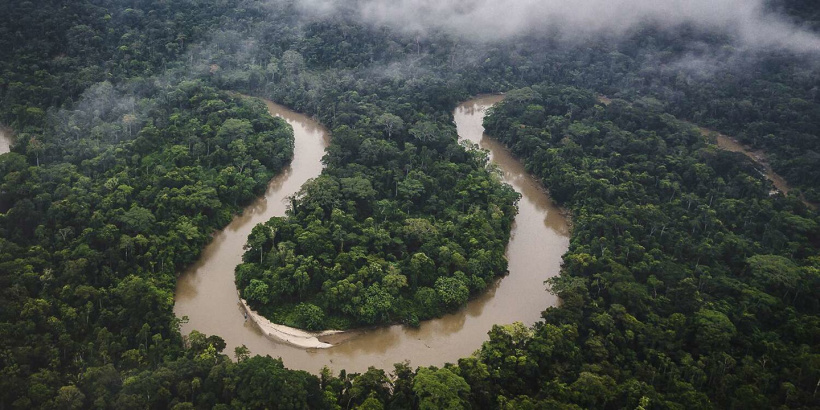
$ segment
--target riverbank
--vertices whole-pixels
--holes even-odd
[[[730,151],[742,153],[763,169],[758,171],[771,181],[776,190],[771,193],[781,192],[785,195],[788,195],[791,189],[786,179],[775,172],[768,161],[765,152],[761,150],[754,150],[750,147],[743,144],[734,138],[703,127],[698,127],[702,135],[709,137],[714,137],[719,148]],[[797,196],[803,204],[814,210],[818,209],[818,204],[807,201],[802,194]]]
[[[483,136],[482,119],[497,97],[467,101],[455,109],[454,116],[460,139],[468,139],[491,151],[491,159],[499,165],[505,181],[522,194],[507,251],[509,274],[489,285],[486,290],[458,311],[439,318],[421,322],[419,327],[396,325],[331,332],[313,333],[275,324],[254,312],[238,299],[234,278],[234,267],[240,263],[247,237],[256,224],[285,214],[289,196],[298,191],[305,181],[320,174],[322,167],[321,159],[330,137],[326,130],[309,118],[267,101],[271,114],[283,117],[294,129],[295,142],[294,157],[290,167],[272,181],[266,195],[250,206],[227,227],[216,234],[197,262],[179,277],[174,310],[177,317],[188,316],[189,321],[180,328],[183,334],[195,329],[205,334],[218,335],[226,341],[226,353],[243,344],[254,354],[280,357],[288,368],[304,370],[317,374],[326,366],[336,370],[345,369],[349,372],[365,372],[370,366],[391,370],[394,363],[408,361],[414,366],[442,366],[468,356],[481,347],[493,325],[518,321],[531,325],[540,320],[543,309],[559,304],[558,297],[547,292],[543,281],[560,273],[561,258],[569,247],[569,229],[561,212],[549,198],[544,188],[497,142]]]
[[[305,349],[323,349],[333,347],[336,343],[330,343],[320,340],[321,337],[327,337],[340,334],[346,332],[339,330],[327,330],[320,332],[311,332],[279,324],[274,323],[250,308],[246,300],[240,298],[240,303],[245,312],[247,319],[257,326],[260,331],[267,337],[277,341],[281,341],[293,346]]]
[[[701,134],[705,137],[715,139],[715,143],[720,149],[728,151],[742,153],[763,169],[758,171],[771,182],[775,189],[772,194],[780,192],[787,196],[791,188],[785,178],[776,173],[769,163],[765,152],[761,150],[755,150],[734,138],[713,130],[698,125],[688,121],[682,120],[686,123],[696,127]],[[597,96],[599,102],[605,105],[609,105],[612,101],[611,99],[602,95]],[[806,201],[802,196],[800,199],[808,208],[817,209],[817,204]]]
[[[696,126],[702,135],[711,138],[715,138],[716,144],[721,149],[733,152],[738,152],[743,154],[762,168],[762,172],[773,184],[776,189],[784,194],[788,194],[790,188],[785,179],[773,171],[767,160],[765,152],[758,150],[752,150],[752,148],[741,143],[732,137],[704,127]]]
[[[460,105],[455,114],[461,112],[468,115],[472,124],[467,126],[464,121],[455,120],[459,126],[459,140],[468,140],[484,149],[488,150],[490,159],[504,174],[504,181],[510,184],[528,200],[537,202],[538,207],[558,209],[558,214],[545,220],[551,228],[559,230],[565,234],[569,234],[571,223],[571,213],[568,209],[557,207],[549,198],[549,191],[538,179],[528,173],[523,166],[505,147],[483,134],[482,118],[490,107],[504,99],[504,94],[484,94]],[[251,309],[246,300],[240,298],[240,303],[249,320],[256,325],[261,332],[270,339],[286,343],[292,346],[307,349],[326,349],[343,343],[380,328],[389,328],[393,326],[404,326],[398,322],[381,326],[340,330],[334,329],[314,332],[277,323]],[[498,277],[493,286],[498,286],[504,277]],[[532,241],[538,241],[537,235],[528,238]],[[481,296],[470,298],[470,303]],[[533,213],[525,212],[524,217]],[[523,229],[513,229],[517,232]],[[527,268],[534,269],[535,265]],[[433,321],[440,319],[434,317]]]

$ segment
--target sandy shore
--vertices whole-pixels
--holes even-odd
[[[276,324],[251,309],[245,300],[240,298],[240,302],[247,314],[247,318],[253,322],[267,337],[277,341],[281,341],[294,346],[307,349],[315,348],[322,349],[333,347],[336,344],[327,343],[319,340],[320,337],[324,338],[333,335],[339,335],[346,332],[339,330],[328,330],[320,332],[311,332],[279,324]]]

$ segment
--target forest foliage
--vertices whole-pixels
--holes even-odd
[[[343,14],[307,20],[287,2],[138,0],[125,5],[111,1],[0,2],[0,120],[18,131],[12,153],[0,156],[0,407],[17,408],[438,408],[810,408],[819,406],[818,216],[793,196],[768,195],[769,185],[744,156],[717,150],[683,119],[721,131],[768,152],[774,168],[813,201],[818,199],[819,70],[811,58],[780,51],[753,53],[735,48],[726,38],[689,27],[666,29],[648,25],[620,40],[594,39],[580,46],[530,35],[501,43],[472,43],[438,31],[420,36],[362,24]],[[251,300],[278,303],[285,320],[310,328],[422,320],[456,307],[505,269],[503,254],[516,196],[487,169],[483,154],[457,145],[451,115],[456,103],[478,93],[511,91],[486,120],[487,128],[513,151],[573,215],[572,239],[561,276],[549,285],[564,300],[531,329],[519,324],[495,326],[478,353],[444,366],[416,369],[405,363],[355,374],[327,369],[317,376],[287,369],[278,358],[253,357],[240,346],[230,360],[218,335],[180,334],[172,309],[176,273],[194,261],[209,237],[255,196],[291,157],[292,134],[283,122],[269,117],[262,103],[220,90],[240,91],[272,99],[315,117],[333,131],[324,173],[295,197],[290,214],[255,229],[237,278]],[[816,27],[817,6],[804,0],[772,2]],[[608,107],[596,102],[598,94],[615,99]]]
[[[751,408],[809,405],[815,401],[814,388],[820,375],[816,368],[819,303],[813,295],[820,285],[818,249],[818,216],[795,198],[769,194],[770,182],[761,177],[746,156],[717,149],[693,127],[647,105],[616,100],[605,106],[597,101],[595,94],[576,88],[543,84],[510,92],[504,102],[492,108],[484,123],[488,131],[523,159],[528,169],[544,181],[553,197],[573,212],[573,235],[569,252],[565,255],[562,275],[549,282],[564,304],[545,313],[545,323],[525,342],[534,349],[561,326],[573,328],[576,366],[573,372],[555,372],[540,354],[534,354],[530,372],[497,381],[503,386],[530,386],[524,393],[554,397],[560,391],[542,384],[572,374],[571,380],[610,384],[611,397],[604,394],[575,403],[598,408],[615,399],[618,407],[637,407],[644,396],[652,403],[677,402],[688,408],[705,407],[709,401],[720,407]]]
[[[236,285],[252,306],[275,321],[309,329],[404,322],[412,325],[463,306],[469,297],[482,291],[498,277],[506,273],[507,263],[504,255],[518,196],[488,165],[486,154],[477,150],[468,150],[458,144],[454,126],[421,119],[410,125],[393,113],[375,114],[380,111],[375,106],[373,115],[364,115],[352,126],[343,125],[333,129],[333,143],[323,160],[326,165],[322,175],[306,183],[294,197],[287,216],[275,218],[254,228],[249,238],[243,264],[236,269]]]
[[[162,90],[164,102],[146,98],[133,104],[134,111],[121,111],[116,90],[108,82],[91,88],[84,97],[91,105],[50,118],[42,134],[18,133],[14,152],[0,157],[0,207],[0,269],[2,280],[2,334],[4,358],[3,401],[20,407],[51,406],[61,375],[115,371],[111,364],[117,363],[120,371],[155,366],[181,351],[182,343],[173,311],[173,292],[177,271],[194,262],[213,231],[227,224],[240,208],[262,193],[271,177],[288,163],[293,150],[293,131],[281,120],[270,116],[264,103],[219,92],[198,82],[186,82]]]

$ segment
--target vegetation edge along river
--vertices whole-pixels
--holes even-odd
[[[782,192],[784,195],[788,195],[791,188],[787,180],[783,177],[774,171],[767,158],[766,152],[762,150],[754,150],[747,145],[743,144],[735,138],[713,130],[690,122],[690,124],[698,129],[701,134],[707,137],[714,138],[716,146],[723,150],[740,153],[746,156],[756,164],[762,168],[759,172],[771,182],[776,191]],[[612,103],[612,99],[606,96],[600,95],[596,98],[601,104],[608,105]],[[810,202],[801,197],[801,200],[804,204],[813,209],[817,209],[817,204]]]
[[[736,25],[715,15],[676,26],[667,19],[645,22],[617,35],[568,36],[543,32],[498,39],[498,31],[472,24],[484,35],[474,39],[445,30],[413,31],[413,25],[366,25],[356,13],[332,12],[319,16],[285,2],[147,0],[139,2],[0,2],[6,35],[0,35],[0,121],[17,131],[12,153],[0,155],[0,248],[0,362],[0,408],[380,408],[468,407],[473,408],[816,408],[820,375],[818,217],[793,196],[769,195],[770,186],[743,155],[717,150],[691,127],[679,128],[668,117],[685,118],[767,151],[771,165],[809,200],[820,203],[820,103],[817,49],[794,51],[798,38],[784,36],[779,48],[765,25]],[[335,154],[326,168],[338,178],[367,173],[382,198],[393,198],[383,161],[360,161],[358,142],[414,143],[413,163],[424,159],[408,127],[435,124],[457,158],[435,162],[469,171],[449,121],[452,108],[471,95],[550,83],[634,101],[637,111],[614,107],[608,115],[553,101],[561,95],[553,90],[507,114],[523,140],[508,141],[521,159],[543,148],[527,165],[574,215],[572,248],[560,281],[561,308],[549,309],[534,327],[495,326],[479,353],[439,370],[398,364],[394,370],[315,376],[285,369],[280,360],[237,353],[231,362],[220,336],[182,338],[172,307],[177,274],[196,260],[215,232],[261,193],[292,156],[292,131],[267,115],[259,100],[250,105],[178,82],[194,79],[206,86],[264,96],[314,116],[333,130]],[[819,3],[806,0],[771,0],[752,14],[816,40],[820,23]],[[390,113],[408,126],[394,139],[374,120]],[[401,150],[391,175],[403,176],[408,151]],[[474,189],[495,181],[480,175],[464,184]],[[753,43],[733,28],[767,34]],[[540,27],[552,27],[553,20],[526,13]],[[416,216],[431,216],[431,207],[417,207]],[[507,238],[491,250],[502,258]],[[447,180],[435,175],[427,191]],[[609,18],[616,26],[637,19]],[[510,28],[512,19],[494,19]],[[337,144],[347,133],[349,145]]]
[[[351,371],[364,371],[370,366],[388,369],[395,363],[409,360],[413,366],[440,365],[467,356],[480,347],[493,325],[520,321],[530,325],[539,320],[543,309],[557,303],[557,298],[547,293],[544,280],[558,274],[562,256],[569,244],[566,221],[544,190],[503,147],[483,135],[482,121],[487,108],[501,100],[502,96],[484,96],[462,103],[454,112],[460,139],[469,141],[489,150],[492,161],[500,166],[503,179],[523,194],[508,250],[510,274],[491,286],[487,292],[470,301],[465,308],[440,318],[422,322],[418,328],[399,325],[350,331],[340,334],[314,338],[315,334],[274,324],[252,312],[245,318],[245,309],[235,294],[232,265],[241,255],[241,246],[224,237],[231,234],[243,245],[247,237],[241,235],[256,224],[247,221],[264,220],[274,206],[277,213],[284,213],[284,198],[310,173],[318,173],[321,169],[316,149],[325,150],[317,141],[328,141],[316,133],[327,132],[309,118],[268,102],[272,115],[283,115],[294,128],[295,143],[293,164],[279,177],[275,178],[265,196],[251,206],[226,229],[215,236],[214,243],[205,250],[200,261],[179,278],[175,314],[189,317],[189,322],[182,327],[183,334],[195,330],[224,337],[228,351],[244,344],[252,353],[282,357],[287,367],[317,372],[325,366]],[[229,256],[213,249],[230,244],[235,253]],[[216,270],[207,268],[212,260],[220,265]],[[312,164],[302,157],[309,150]],[[337,344],[331,349],[314,349],[331,345]]]

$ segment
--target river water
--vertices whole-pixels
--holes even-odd
[[[761,151],[756,152],[746,148],[736,140],[723,134],[717,133],[701,127],[701,132],[707,135],[714,133],[718,147],[724,150],[741,153],[750,158],[763,168],[763,172],[767,178],[771,181],[774,187],[785,195],[789,192],[790,188],[786,180],[774,171],[766,160],[765,154]]]
[[[766,155],[762,150],[754,151],[733,138],[710,129],[692,124],[693,126],[697,127],[701,134],[705,136],[715,135],[716,145],[721,149],[734,152],[742,153],[763,168],[761,172],[765,177],[771,181],[774,187],[785,195],[789,192],[790,188],[786,180],[774,171],[766,159]],[[598,95],[597,100],[605,105],[609,105],[613,100],[603,95]],[[816,205],[802,200],[806,205],[816,209]]]
[[[281,357],[287,367],[316,373],[325,365],[335,370],[362,372],[370,366],[391,370],[394,363],[409,360],[412,366],[442,365],[469,355],[481,346],[493,324],[504,324],[516,321],[532,324],[539,320],[541,310],[558,303],[557,298],[547,292],[543,281],[559,273],[561,257],[568,247],[569,230],[565,220],[541,187],[501,145],[483,136],[482,122],[486,109],[501,99],[498,95],[471,100],[459,106],[454,114],[460,138],[470,140],[491,151],[491,160],[500,166],[504,180],[523,194],[507,251],[510,274],[491,286],[486,293],[471,301],[459,312],[425,322],[415,329],[399,325],[356,331],[346,335],[338,345],[328,349],[303,349],[269,339],[262,334],[251,321],[245,321],[234,284],[234,268],[241,262],[242,248],[252,227],[274,216],[284,215],[287,196],[294,194],[306,180],[320,174],[322,167],[320,159],[328,142],[327,132],[313,120],[268,102],[271,113],[285,118],[294,127],[295,151],[292,166],[272,181],[265,196],[250,206],[226,228],[217,235],[197,263],[181,275],[177,284],[175,312],[178,317],[188,316],[190,321],[181,327],[184,335],[193,330],[221,336],[227,343],[225,353],[232,355],[234,347],[245,344],[253,354]]]

